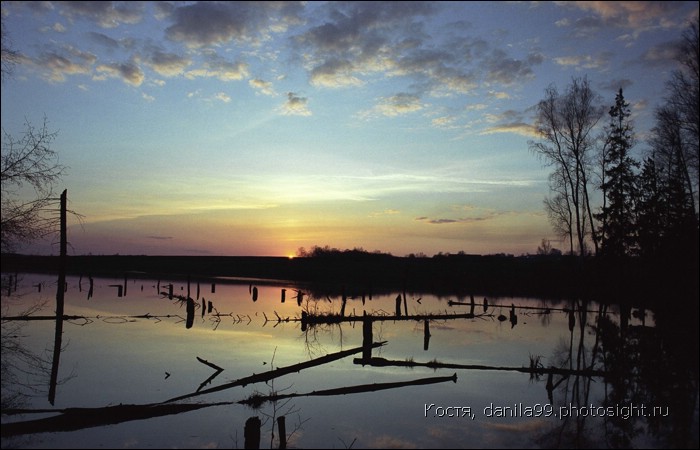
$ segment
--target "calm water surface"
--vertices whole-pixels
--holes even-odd
[[[698,446],[697,368],[674,367],[676,356],[667,351],[670,341],[654,312],[578,301],[550,301],[528,298],[464,298],[397,292],[366,294],[347,292],[345,308],[342,295],[327,295],[288,283],[245,280],[188,281],[94,278],[91,294],[87,278],[68,277],[63,330],[54,405],[48,399],[56,326],[55,320],[3,321],[3,406],[15,394],[13,407],[31,410],[17,414],[3,414],[3,447],[49,448],[144,447],[169,448],[244,448],[246,420],[260,418],[260,448],[279,448],[278,418],[284,415],[288,448],[410,448],[635,447]],[[11,317],[43,304],[32,316],[55,315],[56,276],[20,274],[16,289],[3,288],[3,317]],[[271,379],[228,387],[236,380],[354,349],[358,352]],[[83,415],[68,415],[63,425],[47,425],[37,420],[57,415],[69,408],[96,408]],[[302,313],[335,315],[334,323],[301,323]],[[275,395],[283,398],[260,400],[255,407],[239,403],[254,396]],[[9,423],[35,421],[16,435]],[[125,412],[110,407],[119,405],[152,405]],[[387,342],[368,353],[362,343]],[[188,319],[187,292],[194,301]],[[196,405],[200,408],[186,411],[179,405]],[[364,313],[375,319],[364,325]]]

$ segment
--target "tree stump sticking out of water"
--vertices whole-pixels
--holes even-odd
[[[186,311],[187,315],[186,320],[186,328],[189,329],[193,326],[194,319],[195,303],[193,299],[189,298],[187,298],[187,302]]]
[[[424,351],[428,351],[429,349],[429,343],[431,335],[430,333],[429,324],[429,320],[425,320],[424,323]]]
[[[279,444],[279,448],[282,449],[286,449],[286,421],[285,416],[280,416],[277,420],[278,426]]]
[[[259,449],[260,443],[260,435],[261,421],[259,417],[255,416],[248,419],[245,424],[244,431],[244,449]]]

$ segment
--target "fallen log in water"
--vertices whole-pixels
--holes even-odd
[[[403,367],[426,367],[435,369],[440,368],[456,369],[479,370],[512,371],[533,374],[575,375],[584,376],[607,376],[608,372],[591,369],[564,369],[552,367],[548,368],[540,367],[508,367],[477,365],[469,365],[449,363],[441,363],[437,361],[431,361],[423,363],[411,361],[391,360],[379,357],[373,357],[368,359],[356,358],[353,361],[354,364],[368,365],[376,367],[396,366]]]
[[[2,437],[51,432],[69,432],[87,428],[111,425],[129,421],[147,419],[192,411],[213,406],[225,406],[235,404],[234,402],[170,404],[168,402],[137,405],[131,404],[92,408],[36,409],[21,409],[17,408],[3,410],[3,415],[47,414],[51,413],[56,415],[39,419],[17,422],[5,422],[0,429]],[[457,377],[456,373],[450,376],[422,378],[410,381],[368,384],[314,391],[309,393],[281,394],[266,396],[257,395],[236,402],[240,404],[258,405],[264,402],[294,397],[343,395],[370,392],[412,386],[425,385],[451,381],[456,383]],[[303,365],[318,365],[320,360],[331,358],[336,359],[346,356],[347,350],[304,363],[279,370],[289,369]],[[221,386],[212,390],[220,390],[225,387]],[[378,346],[386,344],[382,342],[374,344]],[[353,349],[354,354],[362,349]],[[190,397],[198,394],[194,394],[183,397]]]
[[[23,321],[46,320],[56,320],[56,315],[45,316],[23,315],[21,316],[8,316],[0,318],[1,321]],[[62,318],[64,320],[72,320],[85,319],[88,318],[84,316],[68,315],[63,315]]]
[[[353,322],[366,320],[377,321],[413,321],[436,320],[458,319],[493,318],[493,314],[479,314],[467,313],[461,314],[457,313],[433,314],[399,315],[374,315],[352,316],[343,317],[336,314],[309,314],[302,312],[302,318],[288,319],[291,321],[300,321],[303,325],[334,324],[344,322]]]
[[[533,310],[537,310],[544,314],[548,314],[553,311],[557,311],[570,312],[572,308],[563,308],[540,306],[526,306],[523,305],[519,306],[515,306],[515,309]],[[492,309],[503,308],[510,308],[509,306],[500,304],[489,304],[487,300],[485,299],[483,304],[485,308],[491,307]],[[449,306],[471,306],[474,305],[470,302],[463,302],[450,300],[447,302]]]
[[[298,397],[344,395],[348,394],[372,392],[382,390],[391,389],[409,386],[433,384],[450,381],[456,383],[457,377],[456,373],[451,376],[435,377],[423,378],[415,380],[402,382],[376,383],[337,388],[315,391],[308,393],[275,394],[266,396],[258,394],[253,395],[247,399],[239,401],[238,403],[249,405],[256,407],[267,401],[275,401],[283,399]]]
[[[221,385],[197,392],[187,394],[164,401],[163,403],[173,402],[197,396],[224,390],[239,386],[268,381],[284,375],[300,371],[304,369],[325,364],[363,351],[363,346],[334,353],[305,362],[275,369],[259,374],[255,374]],[[386,344],[386,341],[378,342],[372,344],[373,348],[380,347]]]
[[[135,420],[140,420],[187,412],[207,407],[233,404],[233,401],[207,404],[169,404],[121,405],[93,408],[72,408],[60,409],[26,410],[16,409],[3,411],[4,414],[53,413],[58,413],[58,415],[29,421],[3,423],[0,429],[1,436],[5,437],[46,432],[68,432],[87,428],[110,425]]]

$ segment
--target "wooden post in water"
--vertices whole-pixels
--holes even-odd
[[[212,283],[211,288],[211,293],[215,293],[216,289],[216,287],[215,283]]]
[[[431,336],[429,328],[429,320],[425,320],[424,323],[424,351],[427,351],[429,348],[429,341]]]
[[[187,298],[187,302],[186,311],[187,315],[186,320],[186,328],[189,329],[193,326],[195,305],[194,300],[190,298]]]
[[[281,303],[285,303],[286,289],[281,289]]]
[[[88,297],[86,298],[90,299],[93,295],[94,289],[94,281],[90,274],[89,276],[88,274],[89,280],[89,284]]]
[[[117,295],[118,297],[122,297],[123,295],[123,290],[124,286],[121,284],[111,284],[113,285],[109,285],[109,287],[117,288]]]
[[[402,316],[401,315],[401,296],[399,293],[396,298],[395,315],[398,317]]]
[[[277,420],[278,424],[279,444],[279,448],[282,449],[286,449],[287,442],[286,441],[286,429],[285,416],[280,416]]]
[[[372,322],[371,318],[365,314],[363,317],[363,335],[362,352],[362,356],[363,360],[369,361],[371,358],[372,351],[373,335]]]
[[[301,314],[301,331],[304,332],[307,330],[307,320],[308,314],[304,311],[302,311]]]
[[[127,276],[125,273],[124,277],[124,281],[123,294],[125,297],[127,293]]]
[[[260,436],[261,420],[256,416],[248,418],[245,423],[244,432],[244,449],[259,449],[260,443]]]

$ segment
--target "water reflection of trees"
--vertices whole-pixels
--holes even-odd
[[[19,407],[25,404],[28,397],[45,394],[51,370],[51,362],[44,356],[33,352],[24,345],[23,340],[26,336],[23,330],[26,324],[3,321],[1,335],[1,379],[2,393],[0,402],[2,410]],[[27,310],[24,314],[29,314],[32,310]]]
[[[698,349],[696,335],[688,336],[687,330],[697,329],[697,314],[674,310],[671,306],[655,308],[654,312],[582,301],[569,301],[555,305],[550,302],[499,305],[495,303],[447,302],[455,310],[438,314],[426,312],[409,316],[404,302],[401,314],[375,309],[371,317],[352,314],[342,315],[337,299],[307,293],[296,297],[303,312],[318,319],[304,322],[301,318],[269,320],[276,325],[299,321],[303,332],[299,335],[311,359],[327,353],[324,344],[344,346],[344,340],[357,338],[362,323],[363,347],[366,321],[375,335],[368,338],[370,343],[380,341],[384,326],[391,330],[399,321],[415,321],[414,335],[422,328],[429,338],[429,325],[456,320],[485,320],[500,326],[499,311],[522,316],[518,329],[529,322],[522,317],[536,317],[542,327],[556,326],[563,318],[564,335],[551,356],[545,359],[531,355],[530,368],[467,365],[434,360],[422,363],[371,357],[371,352],[352,362],[363,365],[407,367],[423,366],[435,369],[454,368],[460,370],[509,370],[529,373],[546,387],[549,402],[557,407],[570,404],[578,408],[590,406],[603,407],[632,404],[662,407],[665,414],[646,418],[571,416],[552,422],[553,426],[538,437],[537,444],[546,447],[624,447],[644,445],[682,447],[697,446]],[[289,416],[291,431],[301,421],[293,404],[284,402],[294,397],[309,395],[304,393],[286,394],[287,386],[280,389],[260,375],[207,389],[209,378],[196,391],[156,405],[130,405],[135,408],[105,408],[84,413],[94,419],[102,412],[111,419],[118,412],[123,412],[126,421],[191,411],[183,406],[169,407],[172,402],[255,382],[265,382],[269,395],[263,410],[256,411],[263,419],[263,432],[271,431],[270,445],[277,445],[279,434],[273,435],[279,416]],[[234,324],[241,322],[240,316],[225,315],[208,308],[203,301],[194,303],[192,309],[202,307],[195,313],[204,324],[207,311],[215,331],[224,315],[231,317]],[[129,321],[139,319],[156,320],[171,318],[186,322],[182,315],[113,316],[111,320]],[[343,387],[331,390],[323,395],[344,395],[359,388],[366,390],[366,386]],[[281,376],[313,365],[303,364],[281,372],[269,372],[267,376]],[[189,297],[175,295],[170,300],[184,308]],[[65,420],[75,425],[77,419],[66,412]],[[3,323],[3,360],[5,355],[5,328]],[[148,414],[142,416],[136,406]],[[201,406],[224,406],[216,403]],[[327,361],[314,361],[313,366]],[[464,313],[462,306],[471,307]]]
[[[263,417],[259,425],[259,429],[269,429],[270,437],[270,448],[285,448],[295,437],[302,429],[303,424],[311,419],[302,419],[301,415],[301,411],[292,401],[292,397],[280,400],[275,399],[265,403],[250,407]],[[275,377],[270,380],[265,382],[269,392],[269,396],[273,397],[279,394],[291,390],[292,384],[280,389],[275,387]],[[295,417],[296,421],[292,425],[291,430],[287,430],[287,418],[291,416]],[[270,363],[272,369],[274,363],[276,348]],[[262,395],[260,392],[256,391],[256,395]],[[276,436],[275,431],[276,426],[278,431]]]
[[[51,371],[51,362],[46,355],[36,353],[28,348],[23,341],[28,336],[25,332],[26,323],[11,321],[3,319],[1,323],[1,362],[0,367],[2,392],[0,399],[2,410],[24,406],[29,398],[33,396],[46,395]],[[17,291],[17,276],[2,277],[0,301],[3,309],[3,317],[7,317],[9,309],[11,304],[20,304],[23,296]],[[37,313],[46,306],[47,301],[37,301],[23,310],[20,315],[28,316]]]
[[[631,326],[631,308],[625,304],[621,306],[618,314],[613,314],[605,304],[592,311],[588,310],[586,302],[574,302],[569,313],[569,343],[561,340],[550,360],[559,367],[579,370],[596,367],[606,374],[602,379],[602,386],[597,386],[595,378],[572,374],[553,379],[551,374],[546,384],[550,402],[554,404],[554,412],[560,407],[570,407],[569,412],[601,407],[619,414],[593,418],[591,414],[570,414],[538,438],[538,445],[551,448],[592,446],[618,448],[653,445],[671,448],[697,448],[698,362],[696,315],[689,315],[659,308],[654,314],[655,326],[647,326],[644,309],[635,311],[638,323]]]

